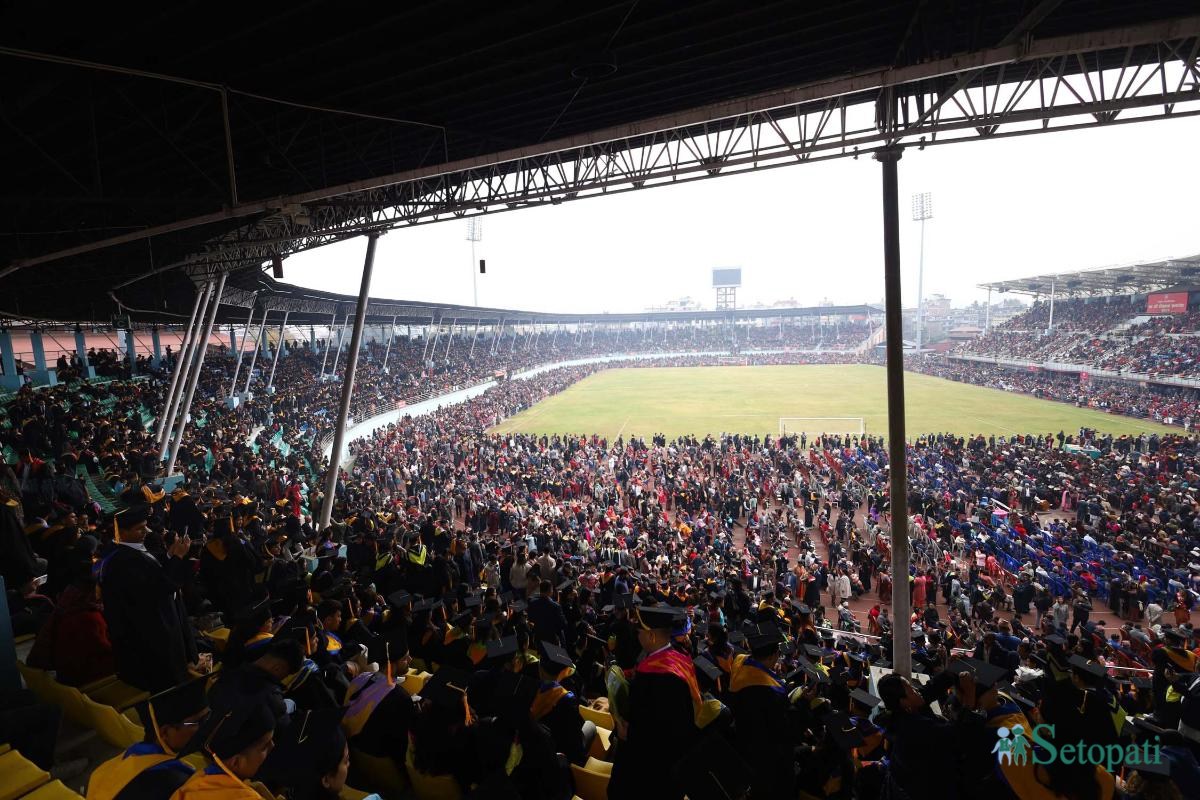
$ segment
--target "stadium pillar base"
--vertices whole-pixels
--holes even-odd
[[[911,678],[911,609],[909,593],[909,550],[907,500],[907,485],[903,344],[903,314],[900,266],[899,214],[897,165],[903,148],[891,147],[877,152],[875,156],[882,166],[885,296],[887,343],[888,438],[891,526],[891,565],[892,569],[893,639],[892,668],[895,673],[907,678]]]
[[[341,394],[338,419],[334,437],[326,479],[324,500],[318,527],[323,529],[329,526],[335,500],[340,463],[356,376],[356,371],[366,315],[378,233],[367,233],[367,246],[358,301]]]
[[[35,369],[29,374],[35,385],[57,386],[57,370],[48,368],[46,361],[42,334],[38,331],[34,331],[29,334],[33,353]]]
[[[96,375],[94,367],[91,366],[88,357],[88,353],[86,337],[81,328],[77,328],[75,333],[76,345],[76,352],[80,361],[82,373],[82,377],[86,380],[90,380],[94,379]]]
[[[0,387],[10,391],[15,391],[21,387],[22,377],[17,374],[15,354],[10,331],[0,329],[0,363],[3,369],[3,375],[0,375]]]

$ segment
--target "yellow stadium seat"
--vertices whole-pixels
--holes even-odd
[[[612,716],[610,712],[596,710],[586,706],[580,705],[579,710],[580,716],[585,720],[595,723],[597,727],[604,728],[610,731],[616,727]]]
[[[68,787],[58,780],[54,780],[41,786],[33,791],[23,796],[21,800],[82,800],[82,796]]]
[[[80,727],[87,728],[91,727],[91,718],[84,705],[85,696],[75,688],[62,685],[52,680],[45,685],[49,698],[48,702],[61,708],[65,717]]]
[[[350,772],[355,783],[377,793],[387,796],[399,796],[405,792],[408,786],[408,779],[392,758],[375,756],[364,753],[352,747],[350,751]]]
[[[51,780],[49,774],[14,750],[10,750],[0,756],[0,800],[14,800],[27,794]]]
[[[610,775],[590,770],[571,764],[570,767],[574,783],[575,793],[583,800],[607,800]]]
[[[612,762],[604,761],[589,757],[583,769],[611,776],[613,766]]]
[[[267,786],[261,782],[252,780],[247,783],[247,786],[259,794],[263,800],[281,800],[283,799],[273,794]]]
[[[601,727],[597,727],[597,734],[592,741],[589,750],[589,756],[601,761],[605,759],[610,748],[611,730],[606,729]]]
[[[461,800],[461,790],[456,780],[450,775],[429,775],[418,770],[415,766],[413,749],[409,747],[406,762],[406,771],[416,800]]]
[[[99,679],[83,686],[78,687],[82,693],[88,695],[116,681],[118,677],[114,674]]]
[[[0,755],[10,752],[12,748],[9,744],[0,744]]]
[[[31,667],[18,660],[17,664],[18,670],[27,688],[31,691],[43,702],[50,704],[54,704],[52,685],[55,681],[54,677],[44,670]]]
[[[149,693],[119,680],[115,680],[92,691],[84,693],[92,700],[103,705],[107,705],[121,711],[136,705],[149,697]]]
[[[36,638],[36,634],[22,634],[14,638],[14,644],[19,645],[31,641]]]
[[[82,701],[84,708],[90,719],[89,727],[93,728],[105,742],[122,750],[142,740],[145,732],[142,727],[133,723],[130,719],[119,712],[113,707],[97,703],[84,696]]]

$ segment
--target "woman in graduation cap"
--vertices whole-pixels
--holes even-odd
[[[336,800],[345,786],[350,764],[350,750],[342,725],[345,708],[332,708],[298,714],[292,725],[279,733],[276,744],[260,770],[259,777],[273,792],[285,794],[290,800]]]
[[[90,800],[159,800],[170,796],[192,776],[194,769],[176,756],[190,742],[207,711],[205,696],[205,679],[198,679],[172,688],[151,697],[137,708],[145,730],[145,738],[99,766],[90,776],[86,797]]]

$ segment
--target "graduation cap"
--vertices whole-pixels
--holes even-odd
[[[702,676],[714,685],[719,681],[723,674],[720,668],[710,658],[699,657],[694,660],[695,671],[698,677]]]
[[[421,693],[421,697],[428,700],[436,706],[447,711],[456,712],[461,709],[465,709],[470,674],[463,670],[443,665],[426,681]]]
[[[113,517],[114,541],[121,542],[120,529],[124,528],[128,530],[148,520],[151,514],[150,506],[142,504],[132,506],[116,513]]]
[[[1048,644],[1053,644],[1060,647],[1065,646],[1067,641],[1063,636],[1055,634],[1044,636],[1044,641]]]
[[[1140,676],[1134,676],[1130,681],[1134,689],[1140,691],[1146,691],[1152,689],[1153,681],[1151,678]]]
[[[873,709],[882,703],[881,699],[873,695],[862,689],[855,688],[850,693],[850,700],[868,709]]]
[[[181,755],[202,751],[221,759],[228,759],[246,750],[253,744],[276,729],[276,717],[265,701],[240,702],[230,708],[214,708],[209,716],[202,724]]]
[[[757,626],[746,634],[746,639],[751,652],[756,655],[768,654],[778,649],[779,645],[785,640],[779,628],[771,624],[764,624]]]
[[[242,626],[258,628],[271,620],[271,601],[268,596],[257,603],[245,608],[241,609],[235,617],[235,623]]]
[[[1037,703],[1020,691],[1016,685],[1012,684],[1008,684],[1001,687],[1000,691],[1028,712],[1037,707]]]
[[[483,601],[482,597],[478,595],[470,595],[463,599],[463,605],[465,609],[472,610],[481,606]]]
[[[510,603],[509,607],[510,613],[515,614],[525,612],[528,607],[528,603],[523,600],[515,600]],[[607,607],[611,610],[611,606]]]
[[[824,658],[826,654],[820,646],[811,644],[804,644],[803,648],[805,652],[810,658],[818,660]]]
[[[400,611],[412,605],[413,603],[413,596],[406,591],[401,590],[386,596],[387,603],[395,610]]]
[[[541,641],[540,648],[541,659],[539,663],[548,674],[555,676],[556,680],[561,680],[574,672],[574,664],[569,654],[563,648],[548,641]]]
[[[1087,659],[1078,655],[1072,655],[1068,662],[1072,669],[1085,675],[1090,679],[1103,679],[1107,677],[1107,671],[1104,665],[1099,662]]]
[[[488,641],[486,645],[486,658],[490,666],[500,666],[515,657],[518,647],[518,641],[516,635],[501,638],[501,639]]]
[[[848,752],[862,745],[865,740],[857,726],[848,715],[842,712],[832,712],[823,719],[827,732],[838,748],[844,752]]]
[[[464,629],[469,627],[474,618],[474,612],[471,610],[465,610],[453,616],[451,621],[454,626],[459,628]]]
[[[573,588],[576,582],[574,578],[568,578],[559,583],[556,588],[557,592],[561,593]]]
[[[137,710],[146,732],[148,739],[153,738],[166,748],[161,736],[161,727],[168,725],[179,725],[196,720],[207,712],[206,690],[208,677],[204,676],[176,686],[153,695],[138,705]]]
[[[346,736],[341,723],[347,708],[334,707],[315,710],[297,711],[289,725],[279,730],[273,749],[255,777],[261,781],[290,786],[318,785],[322,777],[336,771],[345,751]]]
[[[623,594],[615,595],[613,598],[613,607],[617,609],[632,609],[635,605],[633,593],[625,593]]]
[[[818,683],[830,683],[829,675],[815,663],[807,658],[800,657],[796,660],[799,668],[796,673],[792,673],[793,677],[799,673],[807,676],[813,679]]]
[[[801,603],[793,602],[791,605],[794,610],[801,615],[812,615],[812,609],[808,605]]]
[[[492,696],[494,710],[510,721],[519,722],[527,716],[538,693],[538,681],[520,673],[504,671],[497,675]]]
[[[970,658],[961,658],[953,661],[948,665],[946,670],[949,674],[957,676],[965,672],[971,673],[979,690],[986,691],[997,687],[1008,674],[1008,670],[978,659]]]
[[[727,738],[715,733],[705,737],[681,760],[673,768],[675,785],[691,800],[727,800],[745,795],[749,788],[753,777],[753,771]]]
[[[409,654],[407,626],[402,624],[393,626],[374,637],[369,644],[369,660],[383,664],[403,658]]]
[[[645,630],[673,629],[682,622],[686,615],[683,609],[661,604],[653,606],[640,606],[636,612],[638,624]]]
[[[437,598],[427,598],[421,600],[413,605],[413,609],[414,613],[427,612],[431,612],[444,606],[443,601]]]

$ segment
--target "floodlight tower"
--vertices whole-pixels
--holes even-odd
[[[912,220],[921,222],[920,249],[919,258],[916,339],[916,349],[919,356],[923,345],[923,328],[924,324],[923,307],[923,261],[925,221],[932,218],[932,197],[930,192],[912,194]]]
[[[475,216],[468,219],[467,240],[471,242],[471,272],[473,280],[473,305],[478,307],[478,298],[475,245],[482,240],[482,217]]]

